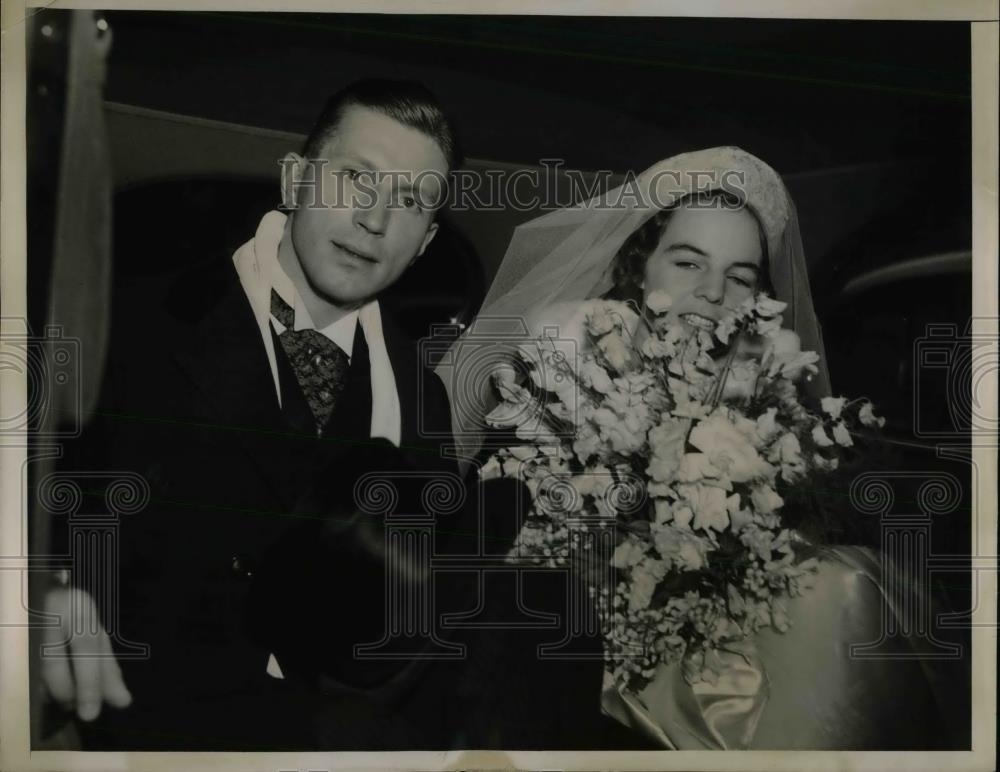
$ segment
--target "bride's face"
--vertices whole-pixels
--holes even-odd
[[[645,297],[657,290],[666,291],[673,300],[669,315],[691,326],[712,329],[727,314],[756,292],[761,278],[762,250],[759,229],[756,219],[746,208],[723,208],[715,202],[687,203],[672,213],[658,245],[646,262],[643,289]]]

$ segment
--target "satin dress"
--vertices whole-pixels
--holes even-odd
[[[917,635],[884,637],[883,631],[901,630],[903,614],[912,615],[916,607],[902,608],[899,599],[885,590],[882,566],[871,549],[841,546],[824,549],[814,587],[787,603],[792,627],[783,633],[767,628],[722,654],[723,667],[716,682],[687,683],[679,663],[660,665],[651,683],[637,693],[617,688],[606,678],[602,694],[602,711],[662,748],[685,750],[790,749],[813,750],[857,750],[955,747],[954,716],[947,716],[947,678]]]

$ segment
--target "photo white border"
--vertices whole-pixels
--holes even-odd
[[[208,2],[44,2],[16,0],[2,5],[2,233],[0,237],[0,310],[4,317],[26,317],[25,266],[25,16],[34,7],[163,10],[347,12],[630,16],[635,15],[766,18],[971,20],[973,93],[973,311],[982,332],[996,333],[997,305],[998,69],[1000,53],[997,3],[986,0],[839,0],[716,0],[710,4],[678,0],[641,0],[617,6],[612,0],[533,2],[525,0],[456,3],[381,0],[378,4],[332,0]],[[729,752],[536,752],[464,751],[444,753],[139,753],[29,752],[28,629],[0,627],[0,769],[14,770],[199,770],[441,769],[498,768],[546,769],[867,770],[994,770],[996,737],[996,572],[990,570],[979,575],[979,602],[973,617],[973,752],[799,752],[777,751]],[[25,554],[22,502],[24,448],[0,448],[0,602],[5,620],[21,605],[19,572],[2,570],[17,565],[17,556]],[[997,544],[996,447],[976,447],[973,460],[982,475],[972,511],[980,546]],[[24,377],[9,371],[0,373],[0,415],[10,415],[27,400]],[[997,410],[996,372],[980,395],[987,409]]]

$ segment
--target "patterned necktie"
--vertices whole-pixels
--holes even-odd
[[[321,433],[345,387],[350,363],[347,354],[330,339],[313,329],[294,330],[294,311],[272,288],[271,297],[271,314],[287,329],[279,335],[279,339],[302,389],[316,422],[317,434]]]

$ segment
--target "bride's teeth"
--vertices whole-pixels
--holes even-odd
[[[699,315],[693,314],[688,314],[684,316],[686,321],[693,325],[710,331],[714,329],[715,325],[715,322]]]

